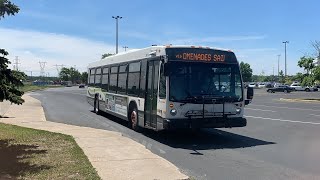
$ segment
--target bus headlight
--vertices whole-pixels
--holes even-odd
[[[236,108],[236,114],[240,114],[241,112],[241,108]]]
[[[171,109],[170,112],[171,115],[174,116],[177,114],[177,110],[175,109]]]

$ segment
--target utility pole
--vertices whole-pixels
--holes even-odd
[[[19,62],[19,57],[17,56],[15,56],[15,62],[12,64],[15,64],[14,69],[17,71],[19,71],[19,64],[22,64],[20,63]]]
[[[125,49],[125,53],[128,47],[126,46],[122,47]]]
[[[285,46],[285,77],[287,77],[287,53],[286,55],[287,51],[286,53],[287,49],[286,51],[287,45],[289,42],[290,41],[285,41],[283,42]]]
[[[58,75],[56,76],[59,76],[60,71],[64,66],[62,63],[61,65],[55,64],[57,65],[53,65],[56,67]],[[60,66],[60,70],[59,68]]]
[[[280,78],[280,74],[279,76],[280,70],[279,66],[281,65],[279,65],[280,61],[280,57],[281,55],[280,54],[276,56],[278,56],[278,74],[277,72],[278,76],[278,81]]]
[[[123,18],[120,16],[112,16],[112,19],[113,17],[116,21],[116,54],[118,54],[118,20]]]
[[[45,75],[45,66],[47,62],[43,62],[39,61],[40,69],[40,76],[44,77]]]

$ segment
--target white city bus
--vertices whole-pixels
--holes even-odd
[[[247,122],[243,117],[244,105],[248,105],[253,96],[253,91],[250,87],[247,91],[247,99],[244,98],[244,88],[238,62],[234,53],[230,51],[218,49],[189,46],[152,46],[147,48],[131,51],[111,56],[90,64],[88,67],[88,82],[87,99],[89,104],[93,106],[96,113],[102,111],[113,115],[128,121],[131,128],[137,130],[142,127],[156,130],[186,128],[218,128],[241,127],[246,126]]]

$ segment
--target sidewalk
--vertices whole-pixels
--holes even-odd
[[[102,179],[144,179],[148,180],[159,179],[163,179],[167,180],[172,179],[187,179],[188,177],[180,172],[173,164],[153,153],[140,144],[126,137],[123,137],[121,133],[84,127],[74,126],[46,121],[44,112],[40,102],[37,100],[25,94],[23,97],[25,103],[19,106],[10,104],[6,102],[1,102],[0,107],[6,106],[6,108],[4,116],[9,118],[0,118],[0,122],[10,124],[36,129],[46,130],[47,131],[61,133],[73,136],[78,144],[83,150],[87,157]]]

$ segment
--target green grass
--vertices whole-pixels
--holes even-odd
[[[27,84],[26,84],[20,88],[23,92],[27,92],[32,91],[41,90],[49,88],[54,88],[61,87],[63,86],[57,85],[59,86],[53,85],[39,86]]]
[[[101,179],[87,158],[71,136],[39,130],[37,130],[10,125],[0,123],[0,179],[94,179]]]

